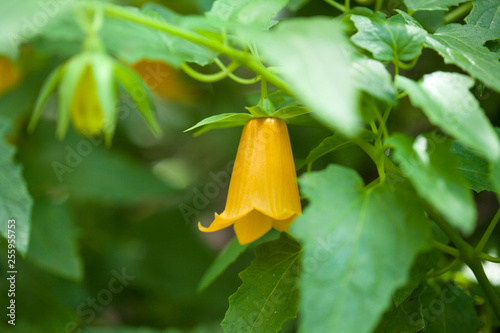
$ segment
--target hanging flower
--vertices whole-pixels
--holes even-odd
[[[207,229],[199,223],[199,229],[204,232],[212,232],[234,225],[234,229],[240,244],[250,243],[264,235],[273,227],[280,231],[285,231],[297,215],[301,214],[301,208],[295,169],[288,132],[286,125],[282,120],[274,118],[256,118],[250,120],[244,127],[237,154],[230,183],[226,207],[222,214],[216,214],[213,222]]]

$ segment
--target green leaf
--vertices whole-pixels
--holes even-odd
[[[15,240],[16,250],[24,256],[27,252],[30,238],[32,201],[23,178],[21,167],[15,163],[14,158],[16,149],[6,142],[5,136],[10,126],[10,122],[5,119],[0,117],[0,192],[0,233],[7,238],[8,234],[7,221],[11,219],[15,219],[15,229],[11,229],[15,232]]]
[[[483,157],[493,161],[500,157],[500,144],[499,139],[489,120],[484,113],[475,97],[469,90],[473,86],[474,82],[471,78],[457,73],[433,72],[435,73],[425,75],[422,81],[418,83],[401,76],[397,78],[398,86],[407,91],[412,102],[416,106],[420,107],[432,123],[474,150]]]
[[[221,325],[225,332],[277,332],[288,318],[295,318],[298,305],[298,290],[297,285],[300,268],[299,257],[301,250],[300,244],[283,232],[278,240],[263,243],[255,249],[256,258],[249,267],[240,273],[242,284],[237,291],[229,299],[229,308]]]
[[[458,161],[455,156],[450,153],[451,142],[441,143],[431,137],[419,136],[414,141],[411,137],[401,134],[395,134],[386,141],[389,146],[394,147],[394,159],[399,162],[403,172],[410,180],[420,196],[430,203],[453,225],[461,230],[464,234],[470,235],[475,228],[476,210],[472,194],[468,189],[464,178],[458,169]]]
[[[468,1],[469,0],[403,0],[404,4],[406,5],[409,10],[416,11],[421,11],[426,10],[430,11],[437,10],[447,10],[451,6],[455,6],[461,3]]]
[[[293,118],[304,115],[310,113],[310,110],[304,107],[294,106],[289,106],[279,109],[270,116],[282,119],[286,119]]]
[[[423,27],[418,20],[417,21],[414,17],[403,11],[398,9],[394,9],[398,14],[393,16],[389,18],[389,21],[398,22],[424,29],[423,28]]]
[[[490,175],[488,162],[484,159],[465,147],[455,140],[451,148],[451,152],[456,155],[459,161],[458,169],[462,172],[468,182],[470,188],[476,192],[487,191],[495,191],[490,180]]]
[[[426,34],[425,30],[412,26],[386,20],[376,16],[364,16],[352,15],[351,19],[359,31],[350,38],[358,46],[365,49],[373,54],[374,58],[384,61],[409,61],[420,55],[422,47]]]
[[[69,125],[71,112],[71,105],[82,76],[88,65],[88,58],[86,54],[80,54],[70,59],[64,66],[63,70],[64,74],[59,85],[58,96],[59,103],[58,108],[58,115],[57,132],[60,139],[64,138],[66,134]]]
[[[42,88],[38,96],[35,107],[28,126],[28,131],[33,131],[37,124],[44,108],[44,107],[50,96],[56,89],[61,79],[64,74],[63,70],[64,66],[59,66],[55,69],[54,69],[44,83]]]
[[[354,170],[331,164],[326,170],[307,174],[300,179],[302,193],[309,198],[310,204],[292,226],[291,231],[294,235],[299,235],[304,249],[301,260],[303,269],[300,282],[301,298],[301,319],[300,328],[305,332],[352,332],[363,333],[372,332],[383,313],[391,303],[392,293],[406,282],[411,265],[417,254],[428,248],[429,223],[413,191],[402,183],[391,189],[386,183],[365,189],[361,178]]]
[[[475,78],[481,81],[487,86],[500,93],[500,54],[492,52],[486,47],[482,45],[487,41],[500,38],[500,31],[489,30],[478,26],[451,24],[439,28],[436,33],[427,35],[424,45],[437,51],[444,59],[445,63],[454,64],[461,68]]]
[[[390,309],[385,312],[380,323],[374,333],[398,333],[403,332],[408,333],[419,332],[424,326],[423,317],[420,299],[420,296],[423,292],[425,288],[421,287],[414,291],[404,302],[398,305],[391,305]]]
[[[278,22],[272,19],[276,14],[276,13],[287,5],[288,0],[216,0],[213,5],[210,11],[206,13],[207,16],[216,18],[222,21],[231,22],[246,25],[250,25],[259,27],[263,29],[268,29]]]
[[[3,31],[0,35],[0,53],[8,56],[12,58],[16,57],[18,53],[18,47],[23,43],[27,42],[37,35],[42,28],[46,25],[48,20],[56,19],[62,14],[66,13],[69,7],[73,5],[75,1],[63,1],[55,3],[51,0],[24,0],[22,4],[15,0],[4,0],[0,2],[0,13],[2,13],[2,20],[0,20],[0,31]]]
[[[37,202],[33,210],[32,235],[27,257],[40,267],[56,275],[69,279],[79,281],[83,278],[83,262],[80,256],[77,241],[77,232],[70,212],[67,206],[63,204],[53,204],[46,202]]]
[[[310,152],[305,160],[301,163],[296,166],[297,170],[301,169],[305,165],[312,164],[318,159],[327,154],[334,151],[349,147],[355,145],[351,139],[346,138],[337,132],[332,135],[326,138],[316,147]],[[362,139],[370,141],[376,139],[376,135],[369,131],[363,130],[360,136]]]
[[[473,7],[469,15],[465,19],[466,23],[470,25],[476,25],[488,29],[500,31],[500,3],[496,0],[476,0],[472,2]]]
[[[357,91],[352,83],[351,62],[345,50],[350,47],[343,33],[340,23],[331,19],[317,17],[293,19],[282,22],[270,32],[255,33],[252,38],[262,51],[269,63],[280,67],[281,72],[290,85],[294,95],[322,121],[348,136],[356,135],[360,131],[361,117],[357,108]]]
[[[378,61],[370,59],[358,59],[353,64],[353,75],[356,86],[360,89],[382,101],[386,102],[388,104],[393,105],[397,104],[397,96],[390,74],[382,63]]]
[[[118,62],[114,62],[114,73],[117,80],[125,89],[132,99],[142,115],[155,135],[159,135],[161,133],[161,129],[155,115],[154,108],[149,90],[146,87],[143,81],[132,70]]]
[[[478,318],[474,308],[474,299],[466,294],[462,289],[450,284],[444,284],[441,288],[428,285],[426,289],[423,293],[420,298],[422,306],[422,311],[424,315],[425,326],[424,333],[475,333],[483,324]]]
[[[399,289],[394,293],[393,298],[394,303],[397,307],[407,299],[412,294],[422,281],[424,281],[428,272],[435,267],[439,260],[441,256],[441,252],[435,249],[425,252],[419,254],[416,259],[412,266],[410,271],[409,278],[405,286]]]
[[[249,120],[253,118],[252,114],[240,113],[227,113],[225,114],[221,114],[208,117],[197,123],[197,124],[186,130],[184,132],[190,131],[198,128],[203,127],[197,134],[200,134],[212,129],[225,128],[244,126]]]
[[[213,262],[205,273],[202,277],[198,285],[198,291],[200,292],[207,288],[212,282],[226,270],[228,266],[232,264],[248,247],[249,244],[240,245],[236,237],[228,243],[224,249]]]

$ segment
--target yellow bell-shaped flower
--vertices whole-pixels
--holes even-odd
[[[199,229],[204,232],[212,232],[234,225],[234,229],[240,244],[250,243],[264,235],[273,227],[280,231],[285,231],[297,215],[301,214],[301,207],[294,162],[287,127],[283,120],[272,118],[257,118],[249,121],[244,127],[237,154],[229,187],[228,196],[225,209],[221,215],[216,214],[213,222],[207,229],[199,223]]]

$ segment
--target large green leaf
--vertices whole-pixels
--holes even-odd
[[[466,182],[458,168],[458,161],[450,151],[451,142],[439,143],[430,137],[420,136],[414,140],[410,137],[402,134],[395,134],[385,142],[390,146],[394,147],[394,158],[399,162],[403,172],[410,180],[419,194],[430,203],[452,224],[468,235],[475,229],[476,211],[472,193],[468,190]]]
[[[299,259],[301,248],[300,244],[283,232],[278,240],[263,243],[255,249],[256,258],[249,267],[239,274],[243,282],[236,292],[229,299],[229,308],[222,323],[225,332],[277,332],[288,318],[295,318],[298,305],[298,279],[300,270]]]
[[[0,31],[3,31],[0,35],[0,53],[12,57],[17,56],[19,45],[30,40],[38,34],[40,30],[44,28],[50,20],[55,19],[62,14],[66,13],[69,7],[74,4],[74,1],[65,1],[55,2],[52,0],[25,0],[21,3],[15,0],[4,0],[0,2],[0,13],[2,13],[2,20],[0,20]]]
[[[44,201],[35,203],[33,211],[32,234],[31,240],[27,257],[40,267],[50,272],[65,278],[80,281],[83,276],[83,263],[79,253],[77,242],[77,232],[70,212],[67,206],[63,204],[52,204]]]
[[[500,31],[500,2],[497,0],[476,0],[472,2],[473,7],[469,15],[465,19],[467,24],[480,26],[487,29],[495,30]]]
[[[414,291],[405,301],[398,305],[392,305],[384,314],[375,332],[376,333],[399,333],[403,332],[408,333],[418,332],[424,327],[423,316],[420,300],[420,296],[424,290],[424,286],[414,290]]]
[[[446,63],[455,64],[475,78],[482,81],[487,86],[500,93],[500,54],[492,52],[487,48],[483,46],[486,41],[500,38],[500,31],[489,30],[478,26],[451,24],[439,28],[435,34],[430,34],[426,36],[425,46],[433,49],[439,53],[444,59]]]
[[[442,254],[439,250],[433,249],[433,250],[424,252],[419,254],[416,259],[412,266],[410,271],[409,278],[405,286],[397,290],[393,295],[393,299],[395,306],[398,306],[406,300],[412,294],[422,281],[424,281],[428,272],[435,267],[439,260]]]
[[[360,89],[382,101],[386,102],[388,104],[393,105],[397,104],[396,91],[392,82],[391,77],[384,64],[378,61],[370,59],[358,59],[353,64],[353,75],[356,86]]]
[[[468,0],[403,0],[404,4],[406,5],[408,9],[415,11],[430,10],[428,11],[441,10],[448,10],[448,7],[457,5],[463,2],[465,2]]]
[[[349,136],[356,135],[360,131],[361,119],[357,105],[357,94],[352,78],[352,64],[347,55],[348,42],[344,36],[339,22],[325,18],[301,18],[282,22],[273,31],[253,35],[253,39],[262,51],[269,63],[280,67],[280,71],[286,80],[290,83],[292,92],[319,118],[327,124]]]
[[[398,85],[408,93],[413,104],[421,108],[432,123],[474,150],[482,156],[490,160],[497,160],[500,155],[500,144],[499,139],[493,127],[481,108],[478,102],[469,90],[473,86],[474,82],[471,78],[457,73],[433,72],[435,73],[425,75],[422,81],[418,83],[404,77],[397,77]]]
[[[300,326],[304,332],[352,332],[363,333],[372,332],[384,311],[390,306],[392,293],[406,282],[411,265],[418,253],[428,247],[429,223],[415,193],[403,183],[391,189],[388,185],[384,184],[365,189],[361,177],[353,170],[335,165],[331,165],[323,171],[306,174],[300,181],[302,192],[310,199],[310,204],[292,226],[292,233],[300,238],[304,248],[301,259],[303,270],[300,281],[301,293],[301,321]]]
[[[351,19],[359,31],[350,38],[355,44],[365,49],[373,54],[374,58],[384,61],[399,61],[397,60],[409,61],[420,55],[422,47],[426,34],[425,30],[415,27],[397,22],[392,22],[381,18],[377,16],[366,16],[352,15]]]
[[[14,155],[17,150],[6,141],[5,136],[10,126],[10,122],[4,118],[0,118],[0,213],[0,233],[7,238],[8,234],[8,225],[7,221],[11,219],[15,220],[15,229],[11,229],[10,235],[14,230],[16,248],[23,256],[27,252],[30,238],[31,220],[31,211],[33,203],[23,178],[21,167],[14,162]]]
[[[474,299],[466,294],[462,289],[450,284],[444,284],[441,288],[428,285],[426,289],[422,294],[420,298],[425,325],[424,333],[475,333],[483,324],[478,318],[474,308]]]
[[[458,169],[462,172],[469,184],[469,188],[477,192],[486,191],[494,191],[490,178],[489,165],[487,161],[462,145],[459,142],[455,141],[451,148],[451,152],[456,155],[459,161]]]
[[[213,4],[211,11],[207,12],[207,16],[214,17],[223,21],[256,26],[266,30],[278,22],[273,19],[277,12],[286,6],[289,0],[216,0]]]

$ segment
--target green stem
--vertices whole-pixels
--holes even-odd
[[[495,215],[489,225],[487,229],[479,242],[475,249],[476,253],[478,253],[482,252],[500,219],[500,209],[498,209]]]
[[[382,8],[383,4],[383,0],[376,0],[375,8],[375,12],[380,11]]]
[[[198,72],[185,63],[180,66],[182,70],[191,77],[199,81],[204,82],[215,82],[223,79],[228,76],[229,73],[236,69],[236,68],[240,66],[236,63],[232,63],[221,71],[217,73],[211,74],[206,74]]]
[[[471,10],[473,6],[471,2],[469,2],[463,4],[456,8],[451,11],[444,16],[444,23],[447,24],[452,23],[466,16]]]
[[[413,62],[407,63],[409,64],[399,61],[398,62],[399,67],[405,70],[409,70],[413,69],[418,62],[420,55],[416,57],[411,61]]]
[[[350,11],[350,0],[345,0],[344,6],[345,8],[346,13],[348,11]]]
[[[485,253],[481,252],[478,256],[480,258],[484,260],[496,263],[500,263],[500,258],[497,258],[489,255]]]
[[[435,270],[428,272],[430,273],[426,274],[426,279],[433,278],[441,275],[453,269],[460,263],[460,259],[459,258],[455,258],[450,264],[438,270],[434,271]]]
[[[227,76],[234,81],[241,84],[246,85],[254,84],[260,80],[260,76],[258,74],[256,77],[248,79],[242,78],[236,75],[231,71],[229,71]],[[215,62],[218,67],[223,71],[227,69],[227,68],[222,62],[219,58],[215,58],[214,62]]]
[[[434,240],[432,240],[432,245],[436,248],[443,252],[451,255],[455,257],[459,257],[460,255],[459,251],[456,249],[447,245]]]
[[[345,6],[342,5],[333,0],[323,0],[327,3],[344,13],[347,11]]]
[[[110,16],[127,20],[139,24],[157,29],[192,42],[206,47],[217,52],[225,55],[234,61],[246,67],[259,75],[287,95],[293,96],[290,88],[286,82],[279,77],[270,72],[260,61],[248,53],[238,50],[214,40],[174,25],[164,21],[154,20],[139,13],[133,12],[114,5],[107,4],[102,6],[106,14]]]
[[[432,206],[427,203],[426,206],[426,210],[429,215],[455,245],[460,253],[460,257],[464,262],[472,271],[485,294],[497,318],[500,320],[500,300],[484,271],[480,257],[476,255],[475,249],[465,241],[457,231],[438,213],[435,210]]]

